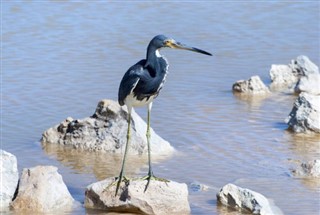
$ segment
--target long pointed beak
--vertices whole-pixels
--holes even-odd
[[[179,49],[187,50],[203,54],[207,55],[212,56],[212,54],[203,50],[193,47],[185,45],[186,44],[181,44],[180,42],[172,41],[170,41],[169,47]]]

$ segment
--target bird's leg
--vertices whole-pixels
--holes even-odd
[[[147,124],[147,129],[146,134],[148,149],[148,162],[149,166],[148,175],[147,181],[148,180],[146,185],[145,190],[146,191],[149,185],[151,177],[153,176],[152,168],[151,163],[151,157],[150,140],[151,135],[150,132],[150,118],[152,103],[148,106]]]
[[[147,183],[144,192],[146,191],[150,183],[150,181],[151,179],[165,182],[169,182],[168,180],[160,178],[155,177],[152,170],[151,161],[151,154],[150,139],[151,135],[150,130],[150,117],[151,113],[152,103],[149,103],[148,107],[147,124],[147,129],[146,134],[148,149],[148,160],[149,168],[148,175],[142,178],[143,180],[147,180]]]
[[[121,182],[123,177],[125,181],[128,181],[128,179],[124,176],[125,164],[127,152],[129,147],[130,133],[131,116],[131,113],[132,107],[128,107],[128,122],[127,135],[127,139],[125,149],[124,156],[123,158],[121,170],[119,175],[117,184],[116,191],[115,195],[117,195],[120,185]]]

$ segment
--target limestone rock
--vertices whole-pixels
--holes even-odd
[[[102,100],[99,103],[93,116],[82,119],[75,120],[70,117],[54,127],[49,129],[43,133],[41,142],[44,144],[57,144],[70,146],[88,151],[102,151],[106,152],[119,153],[123,152],[126,144],[127,126],[127,120],[128,114],[126,108],[119,106],[117,102],[110,100]],[[131,131],[130,154],[140,154],[147,153],[147,147],[146,132],[147,124],[132,110],[132,116]],[[167,154],[174,151],[173,147],[166,141],[159,136],[151,128],[151,153],[156,154]]]
[[[269,90],[261,80],[259,76],[252,76],[249,80],[245,81],[246,80],[240,80],[235,83],[232,88],[234,92],[236,92],[248,94],[252,95],[259,94],[265,94],[270,92]]]
[[[7,208],[11,202],[18,185],[19,175],[17,167],[17,161],[16,157],[12,154],[1,149],[0,150],[0,161],[1,165],[0,174],[1,175],[0,180],[1,180],[0,185],[0,208]]]
[[[298,74],[300,76],[307,76],[314,73],[319,73],[319,69],[307,56],[301,55],[297,57],[297,59],[291,61],[291,64],[288,65],[292,68],[293,72],[294,73]]]
[[[299,167],[295,170],[294,169],[294,173],[296,176],[303,177],[320,177],[320,161],[318,158],[317,160],[306,162],[308,163],[301,163]]]
[[[270,72],[269,72],[272,83],[271,86],[273,88],[291,88],[296,84],[299,79],[298,74],[293,72],[291,66],[287,65],[279,65],[273,64],[271,67]]]
[[[295,87],[295,89],[294,89],[296,93],[305,92],[316,95],[320,95],[320,73],[312,73],[306,76],[302,76]]]
[[[155,214],[159,215],[164,214],[189,214],[190,208],[188,201],[188,192],[187,185],[171,181],[167,183],[153,180],[150,183],[146,193],[144,191],[147,181],[145,180],[130,180],[129,184],[122,183],[117,196],[115,194],[116,185],[108,186],[114,182],[114,178],[108,178],[104,180],[94,183],[88,186],[85,193],[85,207],[90,208],[101,209],[109,211],[148,214],[152,215]]]
[[[298,56],[295,60],[291,60],[291,63],[287,65],[272,65],[269,73],[272,81],[271,87],[272,89],[283,88],[293,89],[301,77],[307,77],[312,74],[319,74],[319,68],[306,56],[300,55],[302,56]]]
[[[257,192],[239,187],[233,184],[228,184],[221,188],[221,190],[217,194],[217,198],[219,202],[220,202],[224,205],[249,212],[253,214],[268,215],[279,215],[283,213],[276,207],[271,205],[267,198]]]
[[[285,121],[288,125],[293,131],[298,133],[303,132],[305,133],[309,131],[320,133],[320,95],[313,95],[303,92],[302,92],[296,100],[292,109],[292,110],[289,115],[285,120]]]
[[[75,202],[68,190],[62,179],[62,177],[57,171],[57,167],[51,166],[38,166],[36,167],[23,169],[20,181],[19,183],[18,194],[12,203],[11,206],[14,210],[23,211],[53,212],[59,210],[69,210],[73,207]]]

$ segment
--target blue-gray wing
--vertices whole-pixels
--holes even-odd
[[[124,103],[126,97],[133,91],[140,79],[140,76],[144,69],[143,66],[145,64],[145,60],[141,60],[141,61],[129,68],[127,72],[124,75],[120,83],[118,94],[118,101],[121,106],[122,106],[126,103]]]

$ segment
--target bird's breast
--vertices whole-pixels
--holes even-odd
[[[130,92],[125,98],[124,104],[134,107],[137,107],[146,105],[150,103],[157,97],[163,86],[166,80],[167,73],[168,69],[168,64],[165,58],[160,58],[156,60],[156,64],[144,66],[140,73],[136,73],[139,77],[137,81],[132,87]]]
[[[125,99],[125,103],[127,106],[134,107],[139,107],[144,106],[152,102],[153,100],[157,95],[157,94],[152,95],[143,97],[139,97],[133,93],[130,93]]]

